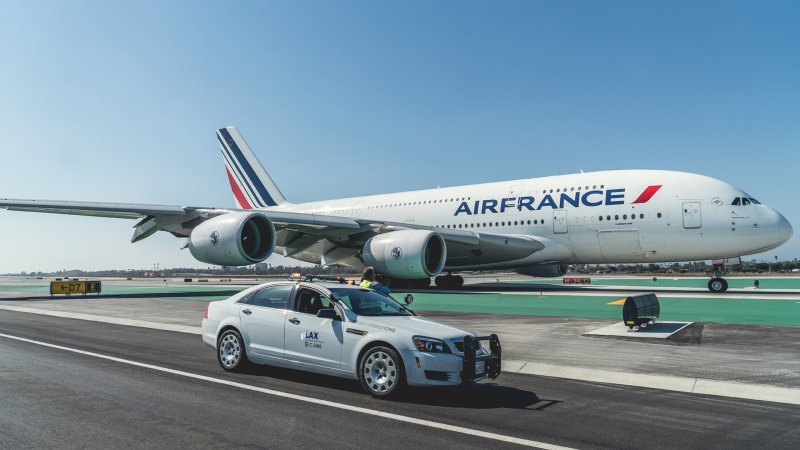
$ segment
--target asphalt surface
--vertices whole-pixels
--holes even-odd
[[[458,389],[415,389],[392,401],[374,399],[361,392],[358,382],[262,367],[245,374],[227,374],[218,367],[213,352],[194,335],[5,311],[0,311],[0,333],[7,334],[249,386],[300,395],[318,400],[304,401],[134,365],[0,337],[0,448],[179,448],[314,447],[346,448],[374,446],[385,448],[501,448],[515,446],[510,442],[449,431],[434,424],[462,427],[508,437],[577,448],[732,448],[795,448],[800,439],[800,407],[786,405],[503,373],[496,381]],[[381,416],[377,413],[389,413],[434,422],[424,426]],[[320,400],[366,409],[367,413],[322,405]]]
[[[640,374],[664,375],[800,389],[800,327],[698,323],[667,340],[637,339],[634,333],[623,339],[584,336],[588,332],[610,325],[619,320],[566,317],[427,311],[420,311],[424,316],[484,335],[499,333],[506,359]],[[2,298],[3,292],[0,288],[0,306],[12,306],[125,319],[134,319],[163,324],[198,327],[207,301],[205,296],[185,297],[161,297],[169,293],[152,293],[146,297],[104,297],[90,296],[22,298]]]

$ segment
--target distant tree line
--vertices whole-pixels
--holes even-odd
[[[579,273],[644,274],[691,274],[704,275],[713,269],[710,263],[704,262],[690,262],[686,263],[644,264],[591,265],[572,265],[572,272]],[[771,262],[760,260],[742,261],[742,265],[726,266],[727,270],[731,273],[749,274],[754,273],[791,273],[795,270],[800,270],[800,261],[796,258],[790,261]]]
[[[222,267],[216,266],[203,269],[191,268],[167,268],[158,270],[148,269],[108,270],[86,271],[74,269],[51,272],[37,271],[3,274],[7,275],[43,277],[142,277],[211,276],[288,276],[294,273],[321,275],[358,275],[361,271],[348,267],[326,266],[317,265],[307,266],[287,266],[262,263],[254,266],[232,267]],[[572,266],[571,273],[649,274],[690,274],[703,275],[711,271],[711,265],[705,262],[691,262],[687,263],[594,265],[579,264]],[[743,261],[741,265],[726,267],[733,274],[767,273],[791,273],[795,270],[800,271],[800,261],[796,258],[790,261],[769,262],[762,260]]]
[[[104,270],[85,271],[76,269],[51,272],[36,271],[4,274],[9,275],[43,277],[136,277],[210,276],[288,276],[294,273],[321,275],[351,275],[360,274],[359,270],[347,267],[339,267],[315,265],[311,266],[292,266],[260,264],[255,266],[231,267],[211,267],[202,269],[194,268],[162,268],[158,270],[150,269]]]

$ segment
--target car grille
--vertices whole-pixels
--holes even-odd
[[[463,355],[464,351],[464,344],[463,339],[454,339],[450,341],[452,345],[456,350],[458,354]],[[484,348],[482,343],[478,343],[477,354],[479,356],[490,353]]]
[[[441,381],[445,381],[449,380],[449,375],[447,372],[437,371],[432,371],[426,370],[425,373],[426,378],[428,379]]]

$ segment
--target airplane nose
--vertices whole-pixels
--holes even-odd
[[[779,238],[777,243],[778,245],[782,244],[787,241],[792,237],[793,233],[793,229],[791,225],[787,219],[783,215],[779,214],[780,219],[779,220]]]

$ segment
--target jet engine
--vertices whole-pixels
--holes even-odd
[[[545,264],[543,265],[539,265],[516,269],[517,273],[524,275],[536,277],[560,277],[567,273],[568,269],[568,265],[562,264]]]
[[[192,230],[189,240],[189,249],[194,258],[200,261],[214,265],[231,266],[242,266],[257,263],[267,259],[273,253],[276,243],[276,231],[270,220],[262,214],[251,212],[237,212],[225,214],[205,221]]]
[[[393,278],[413,279],[424,278],[434,276],[441,272],[444,266],[446,258],[446,246],[443,237],[435,232],[423,230],[400,230],[377,235],[366,242],[362,251],[362,260],[364,264],[373,266],[377,272]]]

